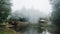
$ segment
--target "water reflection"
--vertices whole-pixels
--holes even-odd
[[[41,32],[43,33],[38,33],[38,30],[35,28],[31,27],[26,31],[21,34],[52,34],[50,33],[49,33],[47,29],[46,30],[46,31]]]

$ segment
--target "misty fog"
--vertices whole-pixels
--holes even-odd
[[[18,10],[17,10],[11,14],[15,14],[12,16],[16,15],[16,17],[23,17],[21,18],[25,17],[30,19],[28,20],[33,23],[38,23],[36,22],[40,19],[38,18],[46,18],[50,16],[50,12],[49,14],[47,14],[44,12],[38,10],[32,9],[27,9],[23,7],[22,9]]]
[[[29,21],[32,22],[37,23],[37,20],[42,17],[45,18],[49,17],[51,14],[51,10],[52,12],[51,8],[51,4],[50,6],[49,0],[43,1],[45,0],[40,1],[42,0],[37,0],[33,1],[29,0],[24,1],[24,0],[23,1],[19,0],[15,1],[16,0],[12,0],[13,5],[12,8],[12,14],[16,13],[18,15],[16,16],[25,17],[29,18]],[[27,3],[27,1],[28,1],[28,2]],[[25,3],[24,4],[24,2],[25,2]],[[46,4],[46,5],[45,6],[45,4]]]

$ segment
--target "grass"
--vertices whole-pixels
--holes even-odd
[[[14,30],[7,28],[0,28],[0,34],[17,34]]]
[[[0,27],[0,34],[17,34],[16,31],[13,30],[7,27],[3,28]],[[7,25],[7,23],[0,23],[0,25]]]

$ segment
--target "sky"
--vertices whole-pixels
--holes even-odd
[[[50,3],[49,0],[12,0],[13,6],[12,7],[12,11],[19,10],[23,8],[24,7],[27,9],[35,9],[48,14],[51,12],[51,5],[48,3]]]

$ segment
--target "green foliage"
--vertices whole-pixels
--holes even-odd
[[[19,21],[23,22],[27,22],[28,20],[28,18],[19,18]]]
[[[10,3],[11,5],[10,0],[0,0],[0,23],[1,23],[7,19],[8,15],[9,15],[11,10],[10,5],[11,7]]]
[[[60,27],[60,3],[59,5],[60,1],[60,0],[53,0],[54,2],[53,3],[53,7],[52,18],[52,24],[56,26],[54,26],[55,32],[54,30],[53,34],[60,34],[60,29],[59,31]]]

